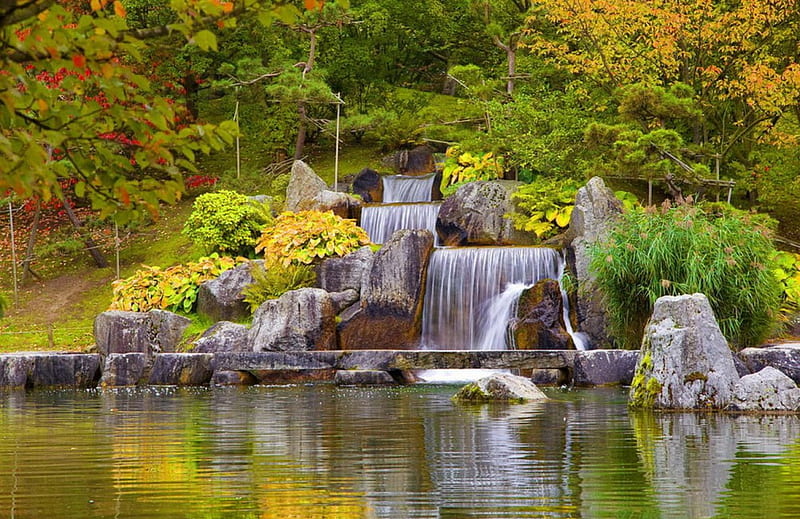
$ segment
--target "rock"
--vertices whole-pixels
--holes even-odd
[[[25,388],[28,380],[28,374],[33,370],[34,354],[16,353],[14,354],[8,354],[0,355],[0,388]]]
[[[573,384],[577,386],[631,385],[639,355],[638,350],[590,350],[590,351],[577,351],[574,358]]]
[[[339,292],[329,293],[334,306],[334,310],[335,314],[339,314],[345,309],[359,301],[359,293],[353,289],[349,289]]]
[[[316,286],[330,292],[338,292],[353,289],[360,293],[362,285],[372,266],[374,255],[370,247],[366,246],[342,257],[328,258],[318,265],[316,269]]]
[[[83,354],[39,352],[0,354],[0,388],[70,388],[81,389],[95,387],[100,377],[100,356],[95,354]]]
[[[382,201],[383,186],[381,174],[369,168],[363,168],[356,176],[352,183],[352,191],[354,195],[359,195],[364,203],[374,203]]]
[[[371,386],[380,385],[397,385],[397,381],[392,377],[390,373],[386,371],[368,370],[337,370],[335,375],[334,382],[337,385],[363,386],[367,385]]]
[[[167,311],[157,310],[152,310],[145,313],[138,312],[112,311],[103,312],[96,317],[94,323],[94,336],[96,344],[101,356],[105,357],[113,353],[145,353],[149,360],[155,353],[168,352],[173,352],[181,339],[183,332],[190,323],[189,319]]]
[[[102,376],[100,382],[100,387],[115,387],[134,386],[140,384],[145,374],[147,362],[145,353],[124,353],[122,354],[110,354],[105,359]]]
[[[250,305],[244,301],[243,289],[254,282],[251,272],[252,262],[246,262],[224,272],[214,279],[202,283],[198,291],[197,310],[199,314],[208,317],[214,321],[240,321],[250,317]]]
[[[260,371],[252,373],[257,377],[260,384],[271,385],[284,385],[307,384],[322,382],[329,382],[333,380],[335,376],[335,370],[331,369],[323,370],[313,369],[311,370]]]
[[[211,366],[212,355],[197,353],[167,353],[156,355],[148,382],[151,385],[167,385],[188,386],[207,385],[210,381],[212,373]]]
[[[297,212],[303,210],[302,203],[309,203],[316,196],[323,191],[327,189],[327,185],[307,164],[299,160],[295,160],[291,169],[291,175],[286,193],[285,209],[288,211]]]
[[[464,185],[444,201],[439,211],[436,227],[443,246],[531,244],[531,235],[515,230],[511,221],[503,216],[515,209],[510,197],[520,183],[510,181],[476,181]]]
[[[545,279],[538,282],[532,287],[524,291],[520,297],[518,303],[517,318],[512,319],[510,326],[514,337],[516,348],[521,350],[540,349],[575,349],[572,339],[566,330],[563,323],[563,304],[561,288],[558,282],[552,279]]]
[[[560,386],[569,383],[569,377],[568,370],[552,368],[553,369],[535,369],[531,370],[529,380],[538,386]]]
[[[461,402],[487,402],[491,401],[514,402],[543,401],[549,400],[535,384],[526,378],[506,373],[497,373],[480,379],[461,388],[452,399]]]
[[[234,323],[227,321],[219,321],[209,328],[203,334],[194,344],[191,353],[209,353],[246,351],[248,347],[248,328],[243,325]]]
[[[258,379],[253,375],[246,371],[240,371],[230,370],[228,371],[215,371],[212,376],[211,381],[211,385],[218,386],[243,386],[254,385],[258,383]]]
[[[792,343],[794,344],[781,344],[763,348],[745,348],[738,353],[738,356],[751,373],[757,372],[765,367],[770,366],[779,370],[789,377],[796,383],[800,383],[800,344]]]
[[[396,152],[381,159],[382,164],[393,169],[396,173],[413,176],[426,174],[434,172],[435,168],[435,161],[432,148],[422,145],[410,150],[403,150]]]
[[[724,409],[732,400],[734,386],[739,379],[730,349],[718,326],[707,298],[702,294],[660,297],[655,303],[652,317],[645,328],[641,351],[629,396],[631,407],[674,409]]]
[[[567,238],[570,242],[570,255],[574,260],[575,273],[578,286],[578,298],[576,311],[578,323],[578,329],[588,335],[593,348],[607,348],[613,345],[608,333],[608,314],[602,299],[602,295],[595,287],[595,277],[589,269],[589,248],[596,242],[604,240],[622,211],[621,203],[599,177],[593,177],[586,185],[578,190],[574,209],[571,216]]]
[[[285,351],[328,350],[336,349],[336,331],[334,302],[325,290],[314,288],[305,288],[287,292],[277,299],[269,300],[263,303],[254,314],[253,323],[248,336],[249,349],[253,351]]]
[[[796,412],[800,407],[800,389],[792,379],[777,369],[768,366],[755,373],[742,377],[734,387],[734,397],[727,410],[740,411],[789,411]]]
[[[391,239],[375,254],[373,263],[362,287],[360,309],[343,317],[338,328],[342,349],[393,349],[414,348],[418,346],[421,333],[421,317],[425,282],[428,263],[433,247],[433,235],[427,230],[403,230],[395,233]]]
[[[322,212],[330,211],[342,218],[355,218],[361,205],[361,201],[346,193],[327,190],[323,190],[308,201],[301,201],[298,206],[299,210],[312,210]]]

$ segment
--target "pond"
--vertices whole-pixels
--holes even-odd
[[[45,391],[0,393],[0,518],[379,518],[682,517],[800,517],[800,418],[793,416],[726,416],[717,414],[631,413],[626,407],[624,391],[617,389],[549,390],[554,402],[512,406],[459,406],[450,402],[453,386],[416,386],[387,389],[338,388],[329,385],[196,389],[159,388],[105,391]]]

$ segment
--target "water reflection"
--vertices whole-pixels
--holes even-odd
[[[457,406],[450,401],[454,388],[424,387],[361,390],[320,386],[275,388],[6,393],[0,395],[0,517],[202,517],[316,518],[609,517],[800,517],[800,419],[794,416],[734,417],[715,414],[628,414],[623,391],[601,390],[550,393],[558,401],[521,406]]]

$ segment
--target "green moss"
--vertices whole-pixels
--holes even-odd
[[[689,383],[697,380],[701,380],[705,383],[708,379],[707,375],[704,374],[699,372],[694,372],[689,374],[684,377],[684,383]]]

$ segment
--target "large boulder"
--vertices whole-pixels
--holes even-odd
[[[149,360],[155,353],[174,352],[182,337],[183,331],[192,323],[189,319],[171,312],[159,310],[152,310],[148,312],[107,311],[100,314],[94,320],[94,338],[99,352],[104,357],[114,353],[145,353]]]
[[[669,409],[725,409],[731,402],[734,395],[734,386],[739,380],[732,353],[716,321],[710,304],[703,294],[661,297],[656,301],[651,319],[645,327],[641,350],[629,396],[629,402],[634,407],[647,407]]]
[[[569,251],[570,258],[574,260],[574,266],[578,290],[578,295],[576,312],[579,330],[587,334],[593,348],[606,348],[612,346],[608,331],[608,314],[602,299],[602,295],[596,288],[595,277],[589,268],[589,248],[595,243],[605,239],[622,211],[621,203],[599,177],[593,177],[586,185],[578,190],[574,209],[572,213],[567,238],[570,242]]]
[[[544,401],[548,400],[545,394],[532,382],[526,378],[506,373],[496,373],[478,380],[463,387],[454,395],[453,400],[460,402],[486,402],[495,401],[513,403]]]
[[[364,203],[375,203],[382,202],[383,184],[381,175],[376,171],[368,168],[364,168],[357,174],[352,183],[352,191],[354,195],[359,195]]]
[[[531,235],[515,230],[510,219],[503,217],[515,209],[510,197],[520,183],[509,181],[476,181],[464,185],[444,201],[439,211],[436,228],[443,245],[449,246],[480,245],[506,245],[531,243]]]
[[[329,293],[324,290],[316,288],[304,288],[287,292],[277,299],[269,300],[263,303],[254,314],[253,323],[248,336],[248,349],[255,351],[299,351],[336,349],[335,305]]]
[[[360,306],[342,316],[342,321],[339,326],[340,342],[342,349],[391,349],[414,348],[419,345],[424,289],[428,263],[433,247],[433,235],[427,230],[400,230],[375,254],[368,276],[365,278],[361,293]]]
[[[212,376],[211,362],[212,354],[190,353],[169,353],[156,355],[148,381],[149,385],[164,385],[187,386],[207,385],[210,381]]]
[[[757,372],[743,377],[737,382],[734,388],[734,398],[727,409],[735,411],[755,411],[759,412],[782,411],[798,411],[800,407],[800,389],[792,379],[777,369],[768,366]]]
[[[119,387],[134,386],[142,383],[146,373],[147,365],[147,359],[145,353],[124,353],[118,354],[114,353],[107,356],[104,363],[102,375],[100,382],[100,387]]]
[[[432,148],[422,145],[410,150],[401,150],[381,159],[382,164],[393,169],[396,173],[410,176],[423,175],[434,172],[435,168],[435,161]]]
[[[578,386],[631,385],[639,356],[639,350],[593,350],[576,352],[574,357],[573,376],[573,385]]]
[[[226,321],[219,321],[206,330],[199,339],[195,341],[194,346],[191,351],[193,353],[205,353],[236,352],[247,351],[248,345],[248,328],[244,325]]]
[[[201,284],[198,291],[197,306],[198,313],[207,317],[214,321],[239,321],[250,317],[250,305],[244,301],[243,289],[254,282],[251,272],[251,262],[245,262],[232,269],[227,270],[214,279],[205,282]]]
[[[362,285],[371,268],[374,256],[370,247],[366,246],[344,256],[328,258],[318,265],[316,269],[316,286],[330,292],[340,292],[349,289],[353,289],[360,293]]]
[[[391,385],[397,385],[398,383],[388,371],[372,370],[337,370],[334,379],[335,385],[354,386],[368,386]]]
[[[552,279],[546,279],[538,282],[532,287],[523,292],[518,301],[517,317],[511,321],[511,329],[514,337],[516,348],[521,350],[544,349],[575,349],[573,342],[563,323],[563,302],[561,288],[558,282]]]
[[[291,169],[291,175],[289,183],[287,187],[285,206],[285,210],[296,212],[304,210],[303,204],[308,203],[321,192],[327,189],[327,184],[315,173],[311,167],[301,160],[296,160]]]
[[[95,354],[69,354],[46,352],[34,352],[30,353],[16,353],[4,355],[0,355],[0,387],[5,388],[88,388],[96,386],[101,374],[100,363],[100,356]]]

